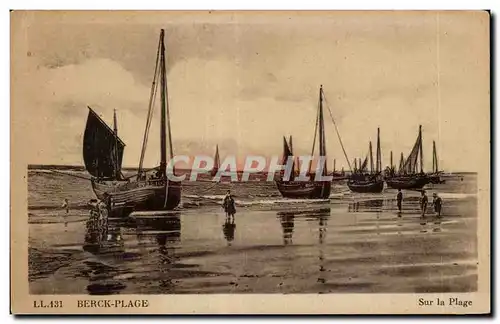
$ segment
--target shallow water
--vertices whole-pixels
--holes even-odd
[[[229,293],[311,293],[464,292],[477,290],[477,203],[475,174],[447,179],[447,183],[429,188],[429,195],[437,189],[444,201],[443,218],[434,217],[430,207],[425,219],[420,218],[418,207],[418,193],[406,191],[402,214],[397,213],[394,199],[396,192],[388,188],[381,194],[353,194],[342,184],[335,185],[329,200],[308,201],[282,199],[272,183],[239,183],[215,185],[211,183],[185,183],[180,210],[154,222],[142,219],[133,224],[111,219],[106,232],[87,229],[88,210],[83,206],[93,196],[89,183],[81,179],[39,172],[29,172],[30,289],[32,294]],[[237,211],[234,221],[226,219],[219,204],[228,187],[236,195]],[[65,197],[70,200],[71,208],[67,217],[59,205]]]

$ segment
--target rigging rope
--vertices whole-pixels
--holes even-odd
[[[351,165],[345,149],[340,136],[337,126],[332,113],[328,102],[325,95],[324,96],[324,91],[323,93],[323,97],[324,99],[334,126],[339,139],[340,144],[347,162],[350,171],[352,171]]]
[[[156,61],[153,80],[151,90],[149,102],[148,112],[144,136],[139,165],[138,172],[139,174],[142,170],[142,167],[145,153],[148,139],[149,131],[151,123],[153,113],[157,90],[158,84],[157,86],[158,67],[159,63],[160,47],[160,40],[157,51]]]
[[[316,119],[315,129],[314,133],[313,144],[311,155],[311,160],[314,155],[315,148],[315,144],[317,135],[317,131],[319,122],[319,115],[317,112]],[[311,173],[312,163],[312,159],[309,163],[309,168],[308,173]],[[321,99],[318,99],[318,111],[319,109],[319,100]]]

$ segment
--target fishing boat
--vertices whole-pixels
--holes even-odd
[[[112,130],[104,121],[90,106],[89,109],[86,126],[83,138],[83,158],[86,169],[92,177],[92,188],[96,196],[99,200],[103,200],[105,193],[116,190],[129,181],[124,176],[121,169],[125,143],[118,137],[116,115],[116,110],[114,110],[114,125]]]
[[[433,166],[432,173],[429,173],[429,179],[430,183],[434,184],[438,184],[445,183],[445,180],[441,179],[442,171],[439,171],[438,165],[438,161],[435,141],[433,141]]]
[[[306,175],[310,180],[304,181],[295,181],[297,175],[295,171],[296,166],[298,167],[294,161],[291,174],[289,178],[285,177],[284,171],[282,171],[275,181],[278,190],[284,198],[307,199],[325,199],[329,198],[331,190],[331,181],[315,181],[316,173],[311,171],[311,164],[309,164],[309,169]],[[319,134],[319,156],[326,159],[319,162],[324,164],[318,166],[322,176],[327,176],[326,145],[323,110],[323,97],[324,95],[322,86],[320,86],[319,95],[319,100],[313,144],[312,152],[311,156],[314,156],[314,151],[316,142],[316,138]],[[284,166],[289,157],[293,155],[293,145],[291,141],[289,146],[284,136],[283,161]]]
[[[430,182],[430,178],[423,170],[422,130],[421,124],[419,127],[419,133],[416,141],[410,153],[404,162],[400,167],[400,170],[396,173],[392,175],[390,174],[386,176],[386,182],[389,187],[395,189],[421,189]]]
[[[117,170],[120,168],[125,144],[118,138],[117,133],[112,130],[90,109],[88,122],[84,137],[84,158],[86,169],[93,177],[91,181],[93,190],[98,198],[106,203],[114,217],[129,215],[132,211],[147,211],[172,210],[179,205],[181,197],[181,182],[170,180],[167,175],[167,171],[176,174],[173,166],[167,170],[167,128],[170,159],[173,160],[173,149],[169,113],[164,36],[165,32],[162,28],[157,51],[156,63],[152,86],[140,160],[137,174],[127,178],[118,175]],[[143,164],[149,131],[153,115],[154,102],[159,89],[161,96],[160,147],[161,158],[160,165],[154,168],[147,170],[143,168]]]
[[[376,154],[377,156],[375,169],[373,164],[372,143],[370,140],[369,145],[369,150],[370,168],[369,172],[366,172],[368,160],[368,157],[365,158],[364,162],[359,169],[350,176],[347,184],[350,190],[354,192],[361,193],[379,193],[383,191],[384,187],[384,180],[381,174],[382,165],[381,161],[380,138],[380,130],[378,127],[377,132],[377,150]]]

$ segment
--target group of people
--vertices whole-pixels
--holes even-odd
[[[420,208],[422,217],[425,217],[425,214],[427,210],[428,202],[428,197],[425,190],[421,190],[421,195],[419,201]],[[432,204],[434,208],[434,210],[438,217],[441,217],[442,204],[442,200],[436,192],[434,193],[433,194],[433,199]],[[398,189],[398,193],[396,198],[398,210],[401,214],[402,208],[403,194],[401,190],[402,189]]]

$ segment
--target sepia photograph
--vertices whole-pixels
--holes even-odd
[[[153,314],[191,313],[428,314],[489,314],[490,310],[490,13],[485,11],[21,11],[11,10],[11,272],[12,313],[130,313]]]

